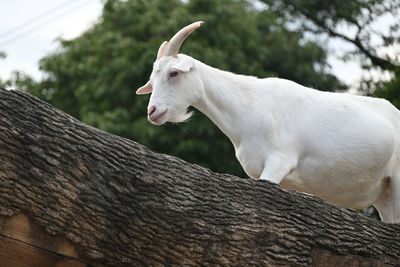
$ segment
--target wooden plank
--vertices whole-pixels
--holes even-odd
[[[364,267],[382,267],[387,266],[383,262],[377,259],[352,254],[342,255],[337,255],[328,250],[321,249],[317,248],[313,248],[311,253],[312,261],[312,267],[334,267],[338,266],[355,267],[363,266]]]
[[[67,267],[65,266],[74,267],[83,267],[87,265],[76,260],[44,250],[20,241],[7,237],[0,235],[0,266],[27,267],[44,267],[48,266]]]
[[[40,248],[59,254],[74,258],[79,258],[78,254],[74,244],[66,238],[59,236],[54,236],[46,232],[31,220],[29,217],[22,213],[20,213],[13,216],[8,217],[4,216],[0,216],[0,234],[3,236],[22,241]]]

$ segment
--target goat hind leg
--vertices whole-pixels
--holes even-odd
[[[392,205],[393,209],[392,213],[393,219],[393,223],[399,223],[400,221],[400,174],[398,171],[393,177],[393,179],[391,179],[392,193]]]
[[[391,223],[395,223],[400,222],[400,172],[398,175],[397,173],[391,177],[385,178],[384,185],[384,189],[382,194],[378,200],[373,204],[378,211],[382,221]]]

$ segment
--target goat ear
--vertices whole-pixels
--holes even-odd
[[[172,66],[172,68],[177,70],[180,71],[184,72],[188,72],[192,69],[194,65],[192,61],[190,60],[184,59],[182,60],[181,60],[177,63]]]
[[[145,85],[139,88],[136,92],[136,94],[140,95],[145,94],[151,93],[153,88],[151,84],[149,80]]]

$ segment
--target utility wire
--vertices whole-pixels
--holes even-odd
[[[54,7],[48,10],[43,13],[32,18],[26,21],[7,31],[1,34],[0,35],[0,39],[1,39],[8,36],[6,35],[9,35],[14,33],[22,28],[23,28],[40,19],[42,19],[46,16],[52,12],[64,7],[65,6],[71,3],[71,1],[66,1],[61,4]]]
[[[81,2],[74,6],[70,6],[63,10],[52,13],[50,13],[50,11],[46,12],[44,15],[48,14],[46,18],[46,16],[44,16],[44,20],[38,23],[36,23],[29,25],[26,23],[20,26],[17,27],[19,28],[24,28],[21,26],[26,26],[21,33],[14,35],[7,39],[7,37],[3,38],[4,42],[1,42],[1,37],[0,40],[0,46],[3,46],[8,44],[30,33],[53,20],[57,19],[63,16],[86,3],[88,1],[83,1],[85,2]],[[58,13],[56,16],[52,16],[57,13]],[[76,1],[74,4],[77,3]]]
[[[45,15],[50,14],[46,18],[39,23],[28,25],[27,26],[28,23],[21,24],[21,25],[17,27],[15,28],[21,29],[22,27],[22,32],[7,39],[7,36],[4,38],[0,38],[0,47],[7,45],[21,38],[21,37],[25,37],[27,34],[31,33],[46,24],[47,24],[52,21],[60,18],[64,16],[75,9],[84,5],[88,3],[88,0],[79,3],[78,5],[72,6],[71,5],[63,10],[58,12],[53,13],[49,13],[50,11],[46,12]],[[55,16],[52,16],[56,13],[59,13]],[[35,19],[28,20],[31,21],[37,19],[36,17]],[[3,40],[2,39],[5,41],[1,42]],[[5,35],[4,33],[3,36]]]

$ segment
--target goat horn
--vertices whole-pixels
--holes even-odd
[[[164,55],[167,56],[172,56],[176,58],[180,48],[183,42],[189,35],[192,32],[199,27],[205,22],[202,21],[197,21],[183,28],[179,31],[172,37],[168,43],[168,46]]]
[[[165,41],[160,45],[157,55],[157,60],[158,60],[164,56],[166,48],[167,48],[168,44],[168,43],[169,42]]]

